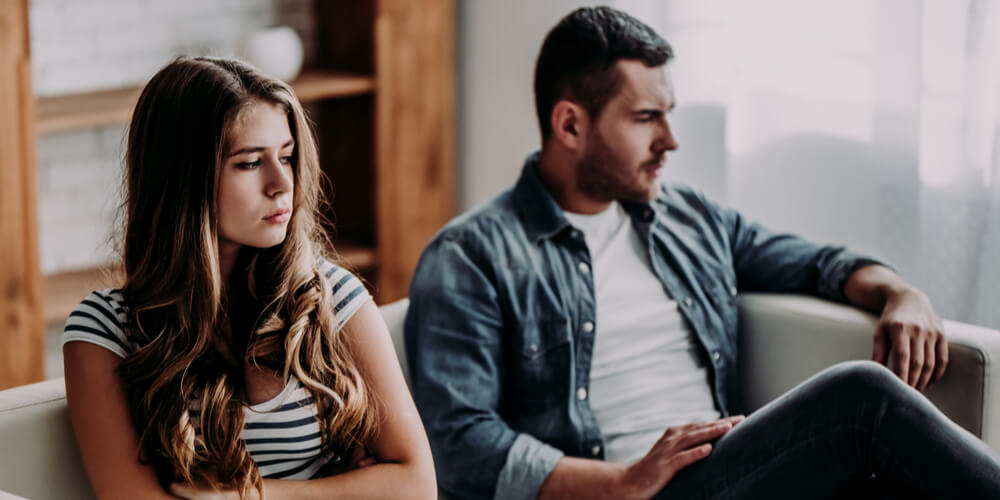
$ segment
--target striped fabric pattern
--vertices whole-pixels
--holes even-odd
[[[294,375],[283,391],[269,401],[246,407],[244,425],[241,437],[264,478],[310,479],[334,457],[332,453],[324,453],[321,448],[322,442],[316,417],[316,408],[310,393]],[[84,299],[69,316],[64,329],[64,343],[80,341],[96,344],[123,358],[141,347],[126,336],[128,307],[119,289],[105,289],[93,292]],[[327,278],[332,290],[336,330],[341,329],[359,308],[372,299],[359,279],[347,270],[321,259],[317,269]],[[200,408],[195,400],[188,402],[189,414],[197,435],[201,435]]]

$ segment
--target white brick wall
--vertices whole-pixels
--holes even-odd
[[[109,127],[43,135],[38,140],[37,172],[41,258],[42,272],[47,274],[64,270],[87,268],[107,262],[113,253],[110,241],[114,211],[119,203],[120,163],[124,126]]]
[[[305,40],[307,62],[314,56],[312,0],[31,0],[29,13],[33,84],[36,95],[48,96],[140,85],[168,61],[180,54],[233,56],[242,37],[253,30],[278,24],[293,25]],[[114,254],[111,235],[115,212],[120,202],[120,177],[125,128],[121,125],[42,135],[38,140],[37,173],[39,210],[41,265],[44,274],[97,266],[110,260]]]

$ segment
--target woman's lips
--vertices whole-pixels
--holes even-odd
[[[290,217],[290,210],[286,209],[282,209],[269,216],[264,218],[264,220],[274,224],[283,223],[288,221]]]

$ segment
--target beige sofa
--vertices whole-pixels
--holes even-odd
[[[757,408],[821,369],[842,360],[869,358],[875,317],[851,308],[800,296],[745,294],[740,297],[741,344],[740,349],[743,390],[750,409]],[[66,411],[63,380],[57,379],[0,392],[0,500],[23,497],[35,500],[57,499],[61,500],[93,498],[75,446]],[[1000,331],[946,320],[945,325],[951,344],[951,363],[946,377],[927,394],[949,417],[984,440],[995,449],[1000,449],[1000,373],[993,361],[1000,358]],[[391,330],[398,354],[406,372],[402,343],[402,327],[407,305],[405,300],[381,307],[382,312]]]

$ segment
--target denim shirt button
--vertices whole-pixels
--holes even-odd
[[[684,302],[685,306],[690,307],[692,306],[693,302],[693,300],[689,297],[688,297],[684,299]]]
[[[716,362],[719,362],[721,358],[721,354],[718,350],[713,353],[713,357]]]
[[[536,344],[530,344],[528,348],[531,353],[537,353],[538,349],[538,345]]]
[[[582,238],[582,233],[578,230],[573,230],[571,233],[571,235],[574,239],[579,240]]]
[[[737,288],[735,287],[731,287],[729,291],[732,296],[736,296],[738,292]]]
[[[593,332],[594,328],[594,323],[590,321],[585,321],[582,325],[583,331],[587,333]]]
[[[593,456],[598,456],[600,453],[601,447],[597,445],[596,445],[592,447],[591,451]]]
[[[577,391],[577,395],[578,399],[582,401],[586,399],[587,397],[587,392],[586,388],[580,387]]]
[[[590,271],[590,266],[586,263],[581,261],[578,265],[578,269],[584,274],[588,274]]]

